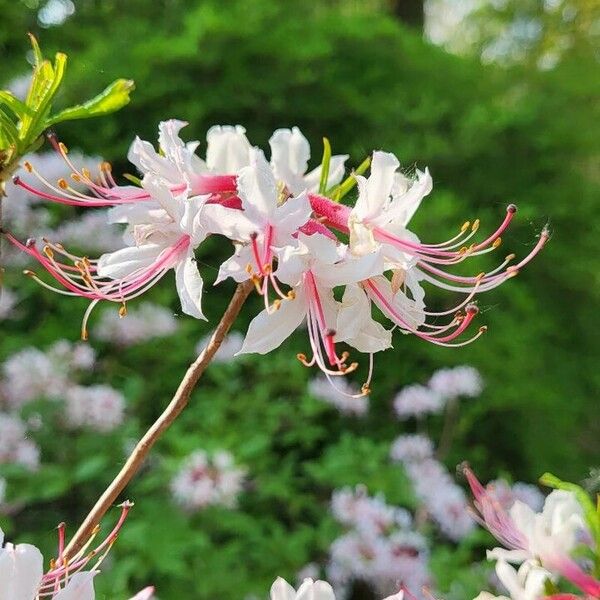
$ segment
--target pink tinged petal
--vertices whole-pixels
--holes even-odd
[[[104,254],[99,258],[97,274],[102,277],[109,277],[114,279],[118,279],[131,274],[136,271],[150,266],[164,249],[164,245],[152,244],[147,244],[137,247],[129,247],[121,249],[111,253]]]
[[[348,159],[350,155],[333,155],[330,160],[329,173],[326,187],[328,189],[340,183],[345,173],[345,163]],[[321,176],[322,164],[308,173],[304,177],[304,187],[309,191],[314,192],[318,192]]]
[[[216,280],[215,285],[230,277],[239,283],[246,281],[249,277],[247,266],[251,265],[256,272],[257,268],[254,262],[252,250],[249,246],[242,246],[237,249],[234,255],[225,261],[221,266]]]
[[[359,197],[353,211],[360,220],[369,220],[376,217],[386,208],[394,183],[394,175],[400,164],[396,157],[390,153],[375,151],[373,155],[371,166],[371,172],[368,179],[359,176],[357,179],[359,186]]]
[[[250,323],[247,334],[241,349],[237,354],[254,353],[265,354],[280,346],[302,322],[306,315],[306,299],[303,289],[297,288],[295,299],[283,301],[279,309],[270,314],[265,310],[258,314]]]
[[[296,592],[294,588],[281,577],[277,577],[277,578],[271,587],[270,594],[270,600],[295,600],[296,596]]]
[[[203,288],[203,281],[198,270],[197,264],[191,249],[181,262],[179,262],[175,268],[176,284],[177,291],[180,299],[183,312],[195,318],[206,320],[201,308],[201,300]]]
[[[273,246],[282,246],[289,243],[292,235],[297,232],[300,227],[307,223],[312,213],[312,209],[310,203],[306,194],[302,193],[301,195],[290,198],[283,205],[276,208],[271,223],[274,229]]]
[[[428,170],[426,167],[425,172],[417,171],[417,179],[405,193],[393,198],[388,209],[381,218],[390,221],[394,221],[401,225],[406,226],[411,219],[418,208],[423,198],[431,192],[433,185],[432,179]]]
[[[271,169],[262,152],[254,148],[251,152],[251,164],[240,171],[238,178],[238,194],[242,201],[242,205],[248,217],[255,221],[256,230],[262,229],[276,209],[278,196],[277,185]]]
[[[269,140],[271,151],[271,162],[276,178],[284,182],[290,191],[295,195],[305,190],[304,174],[307,169],[310,156],[310,147],[307,140],[296,126],[291,129],[277,129]]]
[[[34,546],[27,544],[20,544],[16,546],[9,544],[4,548],[0,550],[0,600],[32,600],[36,597],[38,588],[41,582],[43,574],[43,559],[39,550]]]
[[[392,334],[371,317],[371,303],[363,290],[356,284],[346,286],[337,317],[336,334],[336,342],[346,342],[361,352],[372,353],[387,349],[392,346]]]
[[[80,572],[75,574],[69,579],[69,583],[59,592],[53,596],[53,600],[95,600],[95,595],[93,579],[97,575],[98,571],[90,571],[88,572]]]
[[[220,174],[237,174],[241,169],[249,164],[249,155],[251,146],[245,134],[246,130],[241,125],[234,126],[212,126],[207,133],[207,143],[206,162],[210,171]]]
[[[149,600],[153,597],[155,590],[154,586],[150,586],[145,588],[136,594],[136,595],[129,599],[130,600]]]
[[[590,575],[584,572],[579,565],[568,556],[561,557],[542,557],[543,562],[549,568],[558,571],[562,576],[580,589],[580,590],[594,598],[600,598],[600,582]]]

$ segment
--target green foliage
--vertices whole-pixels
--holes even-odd
[[[97,96],[81,104],[63,110],[51,116],[52,105],[64,78],[67,61],[66,53],[56,52],[54,64],[44,58],[36,38],[30,34],[34,60],[31,80],[25,100],[21,101],[8,91],[0,91],[0,183],[6,179],[4,171],[9,173],[16,168],[19,159],[25,154],[38,148],[42,142],[40,137],[48,127],[65,121],[106,115],[120,109],[129,102],[129,95],[134,86],[132,81],[123,79],[116,80]]]

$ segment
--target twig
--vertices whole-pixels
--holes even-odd
[[[95,504],[70,542],[64,552],[65,557],[71,557],[82,548],[104,515],[142,465],[151,448],[161,435],[174,421],[188,403],[191,393],[213,357],[218,350],[225,336],[239,313],[241,308],[254,286],[252,280],[239,284],[226,310],[206,347],[188,369],[171,401],[160,416],[148,430],[136,446],[123,467]]]

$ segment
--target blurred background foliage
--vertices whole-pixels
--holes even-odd
[[[385,461],[390,439],[409,428],[390,419],[392,395],[403,385],[426,380],[435,368],[469,362],[481,372],[487,385],[481,401],[462,404],[455,443],[445,461],[450,468],[467,458],[485,480],[503,472],[531,482],[548,469],[565,479],[581,480],[598,460],[600,432],[598,349],[598,209],[600,141],[599,8],[597,0],[396,1],[308,0],[84,0],[2,1],[0,41],[4,82],[24,73],[27,30],[37,34],[48,56],[59,48],[70,56],[64,106],[89,95],[119,76],[134,79],[137,87],[129,107],[103,120],[60,125],[56,131],[69,146],[113,161],[115,174],[129,170],[125,153],[134,135],[154,141],[159,120],[172,117],[188,121],[187,139],[202,139],[210,124],[242,123],[253,143],[264,146],[274,128],[298,125],[311,141],[317,159],[321,136],[329,136],[335,153],[349,152],[356,165],[374,148],[395,151],[406,168],[430,166],[436,187],[414,219],[414,232],[431,241],[447,239],[466,219],[481,218],[483,229],[494,229],[510,201],[520,206],[516,224],[504,238],[501,253],[526,253],[547,221],[554,235],[541,256],[514,280],[480,299],[480,322],[490,326],[486,337],[459,351],[432,347],[413,338],[397,336],[395,350],[377,358],[370,413],[359,421],[343,417],[306,397],[307,371],[292,358],[305,342],[299,335],[271,356],[215,367],[201,384],[184,415],[159,445],[158,454],[165,462],[199,447],[225,446],[252,472],[252,487],[236,513],[214,508],[191,518],[169,508],[163,479],[139,477],[127,494],[139,503],[117,547],[114,576],[101,585],[115,593],[151,580],[167,598],[191,597],[239,598],[267,587],[274,574],[290,575],[325,551],[336,527],[321,512],[333,486],[363,482],[397,502],[405,500],[403,480]],[[148,424],[165,405],[208,325],[182,318],[178,336],[106,356],[102,378],[126,391],[135,428]],[[114,450],[106,453],[108,464],[77,480],[73,466],[101,452],[92,443],[69,440],[71,466],[62,470],[64,481],[54,493],[34,495],[26,511],[1,524],[49,548],[53,524],[64,519],[75,526],[117,467]],[[6,272],[6,282],[24,293],[23,318],[1,324],[0,359],[27,345],[46,345],[58,337],[76,339],[84,303],[65,301],[38,290],[16,272]],[[211,242],[198,257],[209,281],[230,249]],[[205,303],[212,320],[221,313],[233,288],[225,285],[207,292]],[[153,293],[153,299],[179,310],[168,278]],[[259,302],[253,298],[237,326],[242,332]],[[449,306],[442,294],[431,296],[432,306]],[[434,438],[442,423],[432,422]]]

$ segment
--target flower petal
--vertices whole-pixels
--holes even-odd
[[[312,209],[308,197],[305,193],[301,193],[300,195],[290,198],[282,205],[276,208],[271,223],[274,228],[274,234],[273,245],[278,246],[282,246],[289,243],[291,236],[302,226],[307,223],[312,213]]]
[[[361,176],[357,176],[357,180],[359,188],[359,196],[353,211],[359,220],[370,220],[380,215],[387,205],[394,183],[395,172],[400,165],[399,161],[393,154],[379,151],[375,151],[373,155],[371,166],[371,172],[368,180]]]
[[[242,205],[248,217],[256,222],[256,230],[261,230],[277,207],[278,194],[276,181],[272,171],[261,150],[253,149],[250,154],[250,165],[242,169],[238,177],[238,194],[242,201]]]
[[[310,147],[308,141],[296,126],[291,129],[279,129],[275,131],[269,141],[271,149],[271,162],[276,178],[284,182],[293,195],[302,192],[305,188],[304,175],[307,169],[310,156]]]
[[[270,600],[295,600],[296,592],[294,588],[281,577],[277,577],[277,578],[271,587],[270,594]]]
[[[345,342],[354,347],[360,352],[372,353],[388,349],[392,344],[392,333],[384,328],[381,324],[373,319],[371,315],[371,303],[363,290],[356,284],[346,286],[337,317],[336,334],[336,341]]]
[[[149,266],[156,260],[158,256],[163,250],[164,246],[156,244],[147,244],[140,246],[123,248],[114,252],[103,254],[100,258],[97,265],[98,273],[101,277],[108,277],[116,279],[129,275],[138,270]]]
[[[245,134],[245,128],[239,125],[234,126],[212,126],[207,133],[207,141],[206,162],[208,167],[212,172],[220,174],[237,174],[241,169],[249,164],[249,154],[251,146]]]
[[[302,322],[306,314],[306,299],[303,291],[299,287],[296,291],[296,296],[294,300],[288,300],[281,302],[280,309],[269,315],[265,309],[255,317],[250,324],[242,348],[237,354],[252,353],[265,354],[280,346]]]
[[[203,281],[198,270],[197,264],[194,257],[193,250],[190,249],[184,259],[175,266],[176,285],[183,312],[196,318],[206,320],[201,308],[201,302],[203,287]]]
[[[95,600],[95,594],[93,580],[98,571],[90,571],[88,572],[80,572],[73,575],[70,579],[68,584],[59,592],[53,596],[53,600]]]
[[[35,546],[27,544],[21,544],[14,546],[8,543],[5,548],[0,550],[0,600],[31,600],[36,597],[38,588],[43,574],[43,559],[41,553]]]
[[[350,155],[332,155],[330,161],[329,172],[327,184],[327,189],[328,189],[340,183],[345,173],[345,163],[348,159]],[[317,192],[319,188],[322,169],[322,165],[320,165],[308,173],[304,177],[304,186],[308,191]]]
[[[253,267],[256,271],[258,268],[254,263],[254,258],[252,250],[249,246],[239,246],[234,254],[221,265],[215,284],[215,285],[230,277],[239,283],[247,280],[250,277],[246,269],[248,265],[254,265]]]

